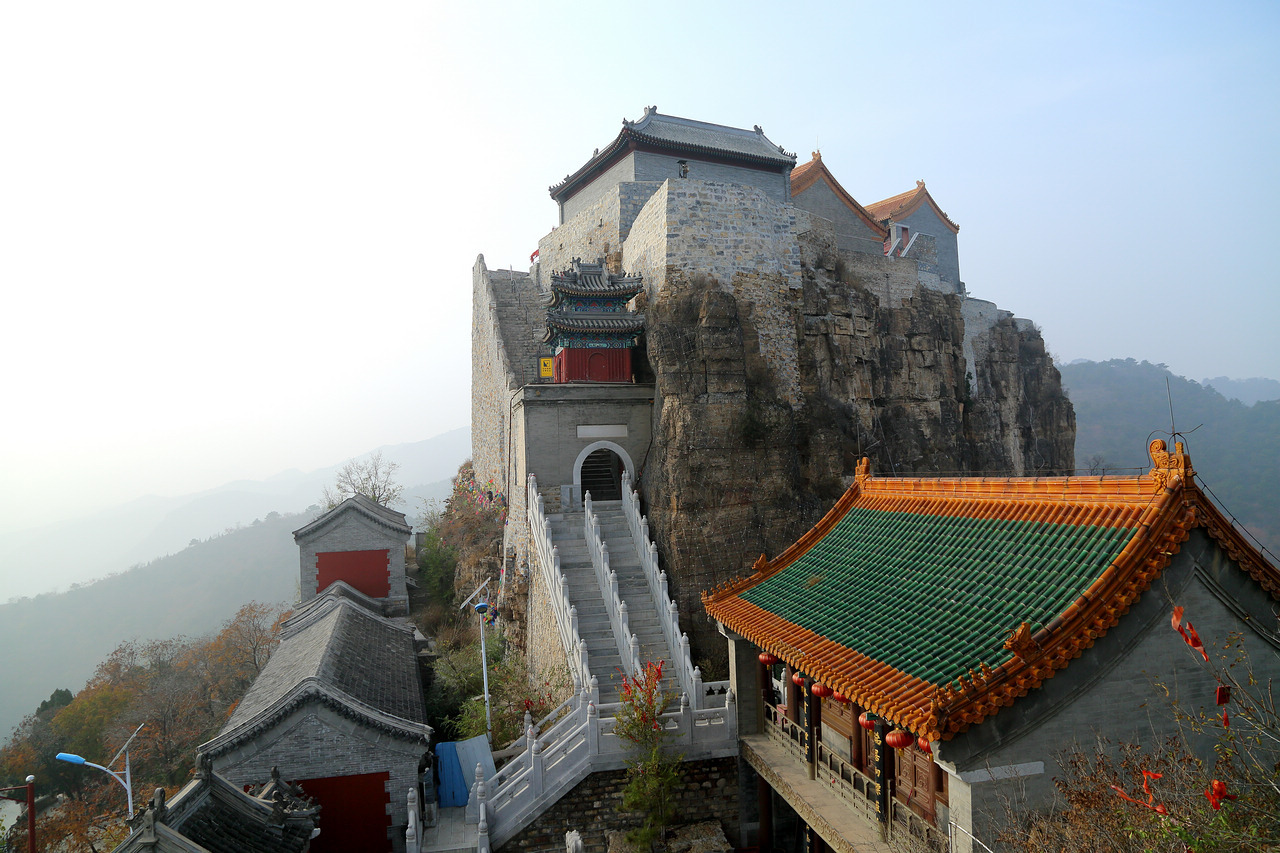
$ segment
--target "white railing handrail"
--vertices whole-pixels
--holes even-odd
[[[575,682],[575,694],[536,724],[527,717],[521,753],[511,758],[486,784],[479,777],[472,790],[476,795],[474,814],[484,819],[478,832],[480,850],[499,848],[591,772],[624,768],[629,747],[612,732],[620,703],[601,704],[597,678],[590,674],[586,649],[577,627],[576,608],[572,607],[544,507],[534,476],[529,475],[528,512],[530,532]],[[726,690],[722,706],[706,707],[699,670],[689,664],[688,638],[679,633],[675,605],[666,594],[665,577],[656,570],[656,551],[649,540],[645,521],[643,537],[632,535],[652,556],[644,568],[656,601],[665,603],[657,610],[676,663],[681,694],[675,708],[662,715],[662,725],[670,734],[670,746],[689,760],[737,755],[737,708],[733,690]],[[627,608],[619,593],[616,573],[608,567],[608,552],[589,494],[584,495],[584,535],[624,664],[634,673],[640,672],[638,640],[628,628]],[[634,492],[624,488],[635,502]]]
[[[666,574],[660,570],[656,544],[650,539],[648,519],[640,513],[639,497],[632,485],[629,471],[622,472],[622,506],[658,616],[658,621],[674,660],[676,678],[683,692],[690,696],[697,709],[706,706],[701,670],[692,664],[688,634],[680,631],[678,608],[674,600],[670,597]]]
[[[584,536],[595,573],[605,601],[611,627],[623,666],[633,677],[641,671],[638,637],[630,630],[627,605],[620,595],[616,571],[610,569],[608,547],[600,533],[600,521],[594,510],[590,491],[584,493]]]
[[[591,677],[586,643],[581,639],[577,622],[577,612],[569,597],[567,580],[561,570],[558,550],[552,542],[551,524],[546,518],[544,498],[538,492],[536,477],[530,473],[528,483],[527,516],[530,532],[556,620],[568,666],[575,684],[575,693],[589,682]]]
[[[583,690],[570,713],[556,722],[550,731],[541,734],[535,725],[527,726],[523,753],[509,762],[485,784],[480,774],[471,788],[477,802],[468,805],[487,814],[488,843],[494,848],[502,846],[546,808],[588,775],[598,770],[615,770],[624,767],[630,747],[612,732],[620,703],[599,704],[590,700],[592,692]],[[682,694],[676,707],[660,716],[663,726],[669,733],[668,747],[690,759],[725,757],[737,753],[736,698],[729,691],[724,708],[694,709]]]
[[[955,837],[957,831],[968,837],[973,843],[978,845],[988,853],[995,853],[990,847],[978,839],[970,832],[953,820],[949,822],[949,837],[948,839],[949,849],[955,850]]]

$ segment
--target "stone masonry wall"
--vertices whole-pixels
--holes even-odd
[[[501,482],[504,462],[501,451],[506,445],[507,420],[502,409],[507,390],[515,378],[506,360],[497,314],[498,296],[494,291],[482,254],[473,267],[473,312],[471,338],[472,395],[471,404],[472,456],[476,480],[481,483],[489,481]]]
[[[531,676],[542,681],[560,673],[566,665],[564,649],[560,637],[557,621],[551,606],[548,590],[536,551],[529,554],[530,574],[530,587],[526,657]],[[559,702],[568,697],[556,697]]]
[[[575,787],[519,834],[500,848],[501,853],[564,853],[566,831],[577,829],[581,834],[586,853],[607,853],[606,832],[631,829],[640,825],[643,819],[639,813],[622,813],[618,809],[625,784],[625,770],[594,773]],[[726,758],[687,762],[681,765],[681,785],[674,796],[673,823],[688,823],[718,819],[730,843],[739,843],[739,802],[737,757]]]

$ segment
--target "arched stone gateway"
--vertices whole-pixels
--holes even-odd
[[[575,462],[573,476],[575,490],[579,496],[589,492],[594,500],[621,500],[621,475],[624,470],[635,476],[632,460],[625,450],[614,442],[598,441],[582,449]]]

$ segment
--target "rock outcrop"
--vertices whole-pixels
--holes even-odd
[[[874,266],[864,259],[842,258],[825,247],[803,242],[802,287],[792,288],[791,309],[799,371],[799,399],[783,385],[759,344],[761,333],[751,289],[669,266],[663,293],[643,307],[650,319],[646,356],[656,385],[653,447],[640,479],[648,515],[683,613],[699,613],[698,593],[745,571],[762,552],[772,556],[796,540],[823,515],[850,482],[859,458],[870,457],[875,470],[899,474],[1001,472],[1050,475],[1073,469],[1074,414],[1035,325],[978,302],[921,287],[897,300],[873,292]],[[711,658],[722,645],[705,619],[688,620],[692,640]]]

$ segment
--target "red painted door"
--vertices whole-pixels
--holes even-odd
[[[323,778],[298,781],[304,792],[320,804],[320,835],[311,842],[310,853],[350,853],[354,851],[388,851],[392,849],[388,833],[392,818],[387,812],[390,796],[386,789],[389,773],[384,772]]]
[[[317,553],[317,593],[323,592],[329,585],[340,579],[356,589],[374,598],[383,598],[389,595],[389,578],[390,550],[378,550]]]

